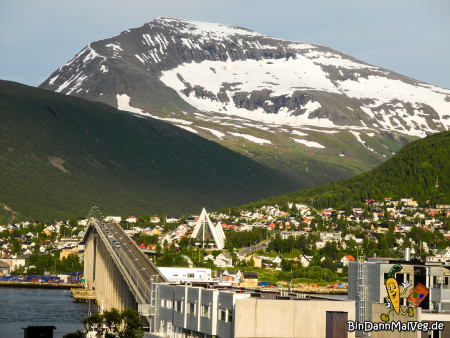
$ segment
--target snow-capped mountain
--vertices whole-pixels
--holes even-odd
[[[40,87],[59,92],[105,102],[134,113],[159,118],[214,140],[272,166],[286,171],[296,168],[291,174],[308,176],[315,175],[326,181],[360,172],[390,156],[411,138],[450,129],[450,90],[437,87],[365,63],[332,49],[313,44],[280,40],[238,27],[169,18],[158,18],[138,28],[128,30],[113,38],[91,43],[66,64],[52,74]]]

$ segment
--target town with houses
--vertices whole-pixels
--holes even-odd
[[[355,207],[350,210],[335,210],[331,208],[316,210],[303,204],[287,203],[281,206],[270,205],[250,210],[231,210],[207,214],[207,221],[213,224],[211,230],[220,226],[223,239],[220,244],[215,233],[214,238],[198,241],[195,227],[201,215],[180,218],[151,216],[121,218],[114,216],[103,217],[105,221],[112,221],[122,225],[128,236],[160,266],[167,266],[164,256],[171,253],[180,257],[168,266],[205,267],[217,270],[216,277],[240,283],[248,283],[249,279],[243,279],[246,268],[252,268],[252,280],[258,282],[257,269],[269,269],[288,272],[303,267],[303,272],[293,277],[311,277],[309,282],[347,280],[348,263],[373,256],[402,257],[405,247],[409,248],[412,256],[423,261],[444,262],[450,259],[450,205],[440,204],[430,207],[423,207],[411,198],[392,199],[387,197],[382,201],[367,199],[363,207]],[[62,261],[72,257],[82,264],[84,250],[83,239],[87,219],[41,223],[32,221],[0,225],[0,275],[31,274],[44,274],[32,264],[37,261],[36,257],[51,256],[56,261],[44,266],[45,273],[59,273],[57,260]],[[307,269],[313,266],[321,267],[331,278],[306,273]],[[275,275],[280,280],[289,280],[289,273]]]
[[[302,204],[290,203],[242,209],[230,209],[208,213],[204,208],[200,214],[187,217],[149,216],[134,217],[102,216],[64,221],[42,222],[34,221],[6,224],[0,226],[0,283],[62,283],[77,283],[86,286],[89,277],[83,274],[83,260],[88,261],[89,234],[93,221],[116,250],[122,250],[113,226],[120,225],[126,238],[121,237],[122,245],[135,245],[155,263],[166,282],[155,284],[155,319],[150,325],[148,337],[193,337],[202,334],[206,337],[284,337],[335,336],[332,332],[348,332],[348,337],[362,337],[368,334],[362,323],[372,322],[387,325],[397,320],[422,322],[428,328],[435,323],[439,324],[436,337],[448,336],[450,330],[450,205],[421,206],[411,198],[381,200],[367,199],[363,205],[348,210],[318,209]],[[418,308],[409,307],[409,316],[399,316],[387,309],[387,279],[391,274],[396,267],[396,283],[412,290],[398,299],[399,304],[408,309],[409,302],[422,302]],[[274,312],[277,325],[263,325],[266,312]],[[295,316],[280,315],[302,313],[301,325],[296,324]],[[414,331],[413,337],[419,337],[420,331]],[[97,304],[102,309],[104,300]],[[378,337],[377,332],[372,332],[372,337]]]

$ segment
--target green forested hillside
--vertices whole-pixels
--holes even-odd
[[[355,177],[308,189],[298,191],[256,203],[259,205],[267,203],[283,203],[289,201],[303,202],[319,208],[330,207],[347,207],[360,204],[367,198],[381,199],[385,197],[413,197],[421,203],[450,203],[450,131],[447,131],[431,135],[423,139],[412,142],[399,151],[396,155],[374,169]]]
[[[60,218],[87,214],[91,206],[95,205],[105,214],[119,215],[165,213],[175,215],[198,211],[203,206],[216,209],[294,190],[298,186],[296,181],[212,142],[161,121],[136,117],[106,105],[6,81],[0,81],[0,221],[5,222],[14,219],[41,219]]]

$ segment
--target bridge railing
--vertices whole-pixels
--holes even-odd
[[[156,300],[154,299],[157,295],[153,291],[154,284],[161,280],[165,281],[165,279],[160,273],[154,265],[149,262],[147,258],[140,250],[134,242],[131,243],[131,247],[126,251],[113,245],[111,241],[108,240],[104,231],[96,219],[91,219],[90,222],[96,229],[111,255],[116,262],[117,267],[123,276],[136,298],[136,301],[142,305],[147,309],[146,312],[150,311],[146,308],[155,308]],[[120,231],[123,239],[123,236],[128,237],[123,229],[113,226],[116,231]],[[138,264],[130,264],[130,261],[136,261]],[[140,268],[135,265],[141,266]]]

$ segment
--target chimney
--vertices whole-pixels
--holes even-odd
[[[410,249],[409,247],[407,248],[405,248],[404,256],[404,260],[406,261],[410,261],[411,260],[411,256]]]

